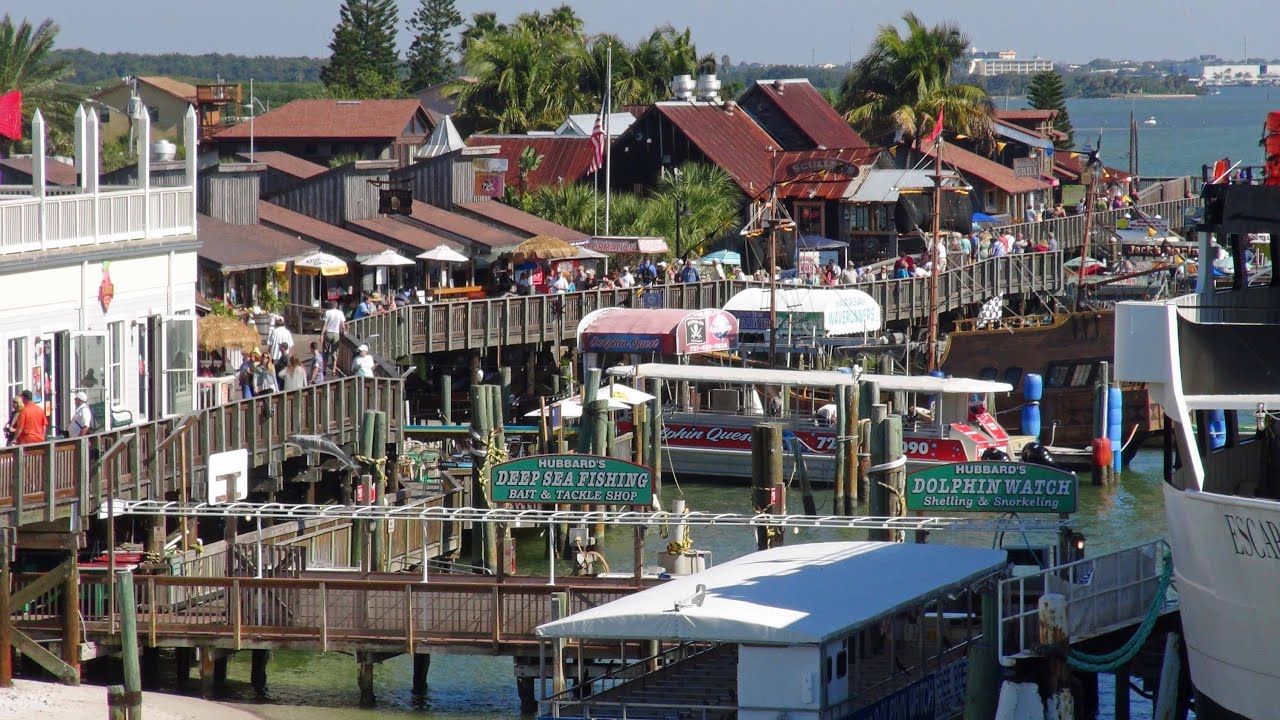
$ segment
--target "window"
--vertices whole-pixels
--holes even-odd
[[[110,122],[111,116],[111,111],[106,108],[99,108],[99,120],[100,124],[106,124]]]
[[[151,123],[158,123],[160,119],[159,110],[158,106],[148,106],[147,110]]]
[[[849,669],[848,656],[848,639],[842,640],[842,647],[836,656],[835,664],[836,668],[836,678],[842,678],[846,677]]]
[[[13,398],[18,396],[26,387],[28,361],[27,346],[27,337],[9,339],[7,346],[7,352],[5,396],[4,401],[11,404]]]
[[[800,234],[810,234],[825,236],[823,210],[824,203],[818,202],[797,202],[795,206],[797,227]]]
[[[1071,366],[1067,364],[1054,364],[1050,366],[1047,375],[1047,386],[1051,388],[1060,388],[1066,385]]]
[[[882,232],[888,232],[894,230],[893,216],[891,210],[892,206],[885,204],[881,204],[874,207],[875,229]]]
[[[1072,369],[1070,387],[1083,387],[1088,385],[1093,373],[1094,365],[1087,363],[1077,365]]]
[[[847,205],[842,208],[846,226],[848,230],[856,230],[863,231],[871,229],[868,208],[862,205],[852,206]]]
[[[979,379],[990,381],[994,381],[998,375],[998,369],[994,367],[984,367],[979,373]]]
[[[124,366],[123,359],[126,351],[125,342],[125,323],[121,321],[108,323],[108,384],[110,391],[110,404],[114,407],[124,405]]]
[[[1013,366],[1006,368],[1003,374],[1003,381],[1015,387],[1017,386],[1021,379],[1023,374],[1023,368],[1016,366]]]
[[[194,319],[189,316],[181,316],[166,319],[164,326],[164,367],[166,387],[166,413],[172,415],[179,415],[194,410],[194,386],[195,368],[193,352],[194,344]]]

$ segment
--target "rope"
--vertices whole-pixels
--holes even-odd
[[[907,455],[902,455],[894,460],[869,467],[866,471],[868,473],[882,472],[899,468],[904,466],[907,462]]]
[[[1160,616],[1173,575],[1173,564],[1171,556],[1165,556],[1157,591],[1141,623],[1127,642],[1119,648],[1111,652],[1100,655],[1094,655],[1073,649],[1069,651],[1067,659],[1071,667],[1082,671],[1098,673],[1109,673],[1126,665],[1134,658],[1146,642]]]

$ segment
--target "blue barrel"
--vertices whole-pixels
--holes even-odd
[[[1123,443],[1123,400],[1122,391],[1117,387],[1108,387],[1108,421],[1107,436],[1110,441],[1113,456],[1112,460],[1114,469],[1118,472],[1123,469],[1122,451]]]
[[[940,378],[944,378],[947,376],[944,372],[937,370],[932,370],[927,373],[929,377]],[[925,398],[926,407],[934,408],[936,404],[936,396],[930,395]]]
[[[1025,403],[1021,411],[1021,434],[1034,436],[1039,442],[1042,425],[1040,403],[1042,397],[1043,385],[1042,377],[1038,374],[1031,373],[1024,376],[1023,391]]]
[[[1209,447],[1212,449],[1218,449],[1226,445],[1226,427],[1225,412],[1222,410],[1209,410],[1206,414],[1208,419],[1207,426],[1209,437]]]

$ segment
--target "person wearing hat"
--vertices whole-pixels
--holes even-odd
[[[358,356],[353,360],[352,370],[353,374],[358,377],[373,377],[374,360],[369,353],[369,349],[367,345],[363,344],[358,347]]]
[[[700,274],[690,258],[684,261],[684,266],[679,275],[680,282],[687,283],[695,283],[700,281]]]
[[[88,402],[87,392],[79,391],[74,394],[75,407],[67,429],[68,436],[74,438],[90,434],[93,426],[93,414]]]
[[[240,367],[237,375],[242,395],[242,399],[248,399],[254,397],[253,386],[253,380],[254,370],[258,363],[261,357],[261,353],[260,348],[254,347],[250,353],[246,354]]]
[[[618,286],[624,288],[629,288],[634,287],[636,283],[635,278],[632,274],[630,268],[627,266],[623,266],[621,273],[617,281]]]

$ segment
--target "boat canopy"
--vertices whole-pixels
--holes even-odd
[[[673,355],[689,355],[734,350],[738,345],[738,320],[732,315],[719,309],[686,310],[680,309],[640,309],[609,307],[591,312],[584,316],[578,325],[576,334],[580,350],[588,352],[643,353],[659,353]]]
[[[807,371],[778,369],[688,365],[655,363],[619,366],[607,369],[608,374],[621,377],[637,377],[652,378],[668,381],[711,382],[733,384],[761,384],[809,387],[830,387],[840,385],[851,385],[856,382],[854,374],[832,371]]]
[[[777,309],[780,329],[790,327],[793,335],[801,328],[812,329],[816,334],[824,336],[848,335],[880,330],[882,321],[881,308],[872,297],[863,291],[851,288],[806,288],[779,288],[777,298]],[[737,317],[742,331],[768,331],[770,327],[770,289],[766,287],[750,287],[737,293],[725,304],[724,309]]]
[[[968,378],[960,378],[950,377],[940,378],[927,375],[909,376],[864,374],[860,376],[860,381],[877,383],[881,391],[893,391],[916,392],[935,394],[1003,393],[1013,391],[1013,386],[1008,383]]]
[[[829,542],[789,545],[754,553],[537,627],[538,636],[560,638],[689,640],[728,643],[783,645],[817,645],[843,636],[895,613],[1004,571],[1006,551],[939,544],[872,542]],[[875,577],[893,581],[872,582]]]
[[[1237,394],[1229,395],[1217,394],[1205,395],[1193,394],[1184,396],[1185,403],[1189,411],[1200,410],[1232,410],[1244,412],[1252,412],[1257,410],[1260,406],[1265,410],[1272,412],[1280,408],[1280,394]]]

